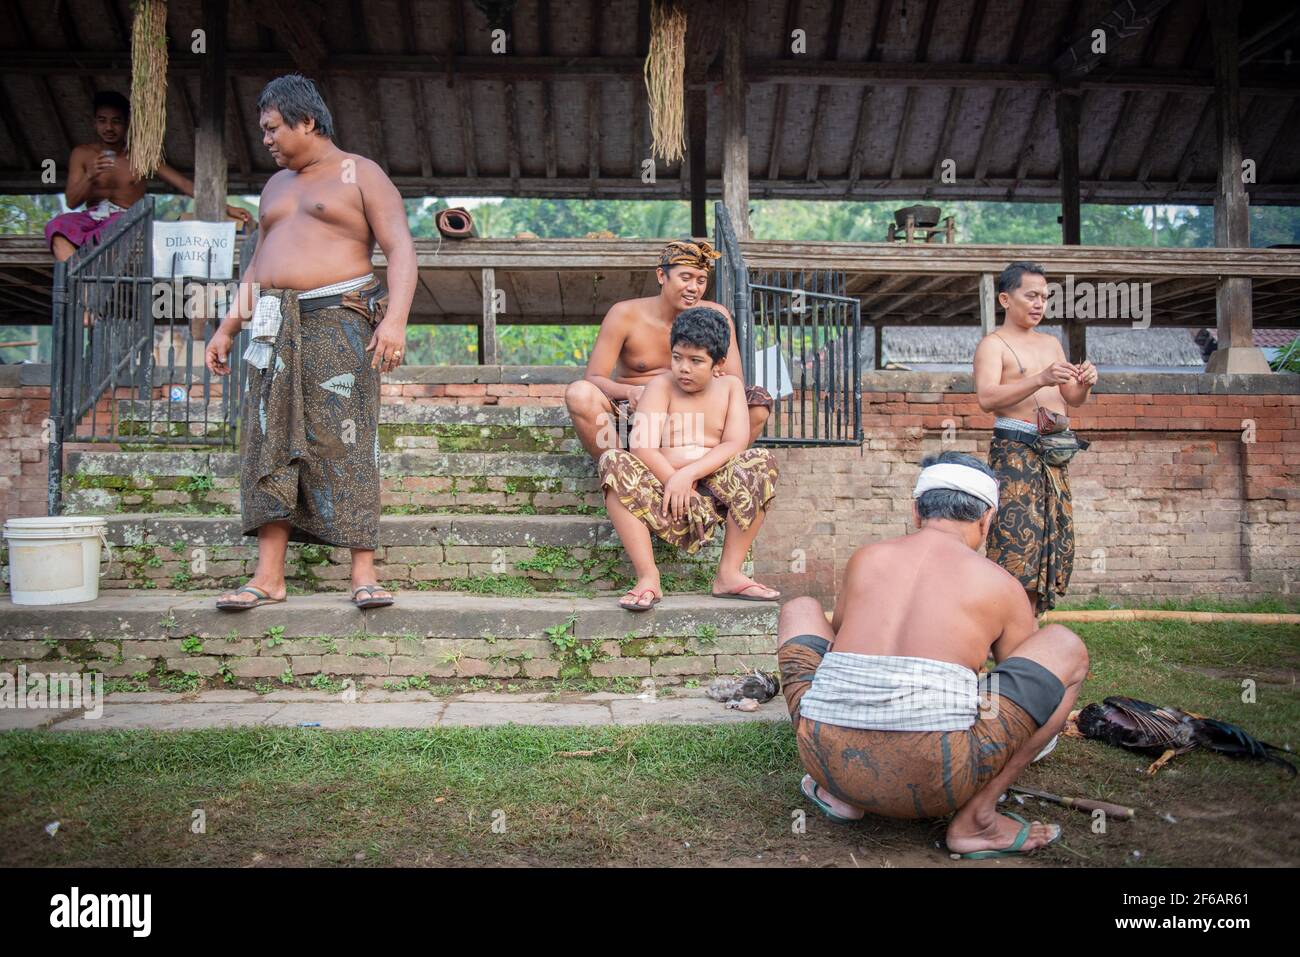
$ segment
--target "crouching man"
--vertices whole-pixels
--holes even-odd
[[[806,775],[801,785],[804,795],[835,821],[857,820],[867,813],[904,819],[952,815],[945,839],[951,852],[974,858],[1023,853],[1052,843],[1060,828],[997,812],[996,800],[1062,727],[1087,673],[1088,656],[1080,638],[1056,624],[1038,630],[1024,589],[1007,571],[978,554],[998,510],[998,483],[986,465],[967,454],[948,452],[926,459],[913,494],[917,533],[863,546],[849,559],[832,621],[828,624],[818,600],[804,596],[783,606],[778,627],[780,672]],[[998,664],[988,676],[977,675],[991,654]]]

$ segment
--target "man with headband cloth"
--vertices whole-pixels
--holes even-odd
[[[627,423],[649,381],[671,369],[670,334],[676,316],[687,309],[702,306],[717,310],[727,318],[732,338],[725,360],[717,365],[715,374],[743,376],[733,319],[722,305],[704,299],[713,263],[720,256],[707,241],[686,239],[670,242],[662,248],[656,273],[660,288],[659,295],[616,302],[604,317],[583,378],[572,383],[566,392],[566,403],[580,441],[591,456],[598,459],[605,450],[626,446]],[[773,399],[763,387],[751,386],[744,391],[751,424],[750,442],[760,434],[770,414]]]
[[[916,533],[863,546],[847,561],[832,622],[828,623],[818,600],[802,596],[783,605],[778,626],[778,662],[805,775],[800,786],[804,796],[834,821],[849,822],[868,814],[915,819],[951,815],[945,838],[950,852],[975,858],[1022,853],[1053,843],[1060,829],[997,811],[996,800],[1062,728],[1088,670],[1088,655],[1080,638],[1059,624],[1038,629],[1024,589],[1007,571],[978,554],[998,510],[998,483],[988,466],[971,456],[952,451],[926,458],[913,493]],[[977,674],[991,655],[998,664],[987,676]]]

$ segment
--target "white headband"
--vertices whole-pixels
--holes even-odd
[[[979,498],[995,510],[998,508],[998,481],[978,469],[955,463],[939,463],[925,468],[920,472],[912,497],[916,499],[926,492],[937,489],[946,489],[964,492]]]

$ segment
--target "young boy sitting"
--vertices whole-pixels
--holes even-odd
[[[612,448],[602,454],[597,463],[609,515],[634,565],[638,580],[618,604],[633,612],[647,611],[662,599],[659,571],[655,565],[650,532],[693,555],[710,540],[725,522],[726,530],[721,559],[712,587],[714,597],[756,601],[776,601],[780,593],[745,576],[740,569],[774,495],[778,471],[773,455],[766,449],[749,448],[750,426],[743,381],[721,371],[730,343],[730,330],[724,315],[703,305],[682,311],[674,321],[670,335],[671,371],[649,381],[638,404],[629,441],[630,452]]]

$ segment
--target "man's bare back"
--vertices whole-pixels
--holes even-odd
[[[854,553],[846,568],[832,627],[835,631],[834,651],[863,654],[917,657],[956,663],[978,670],[994,650],[999,660],[1037,628],[1023,589],[1010,574],[975,551],[954,533],[926,526],[914,534],[863,546]]]
[[[346,183],[344,173],[372,161],[337,149],[328,159],[298,173],[286,168],[272,176],[263,191],[260,206],[260,233],[256,254],[256,282],[268,288],[309,289],[369,274],[375,238],[370,229],[355,175]]]

